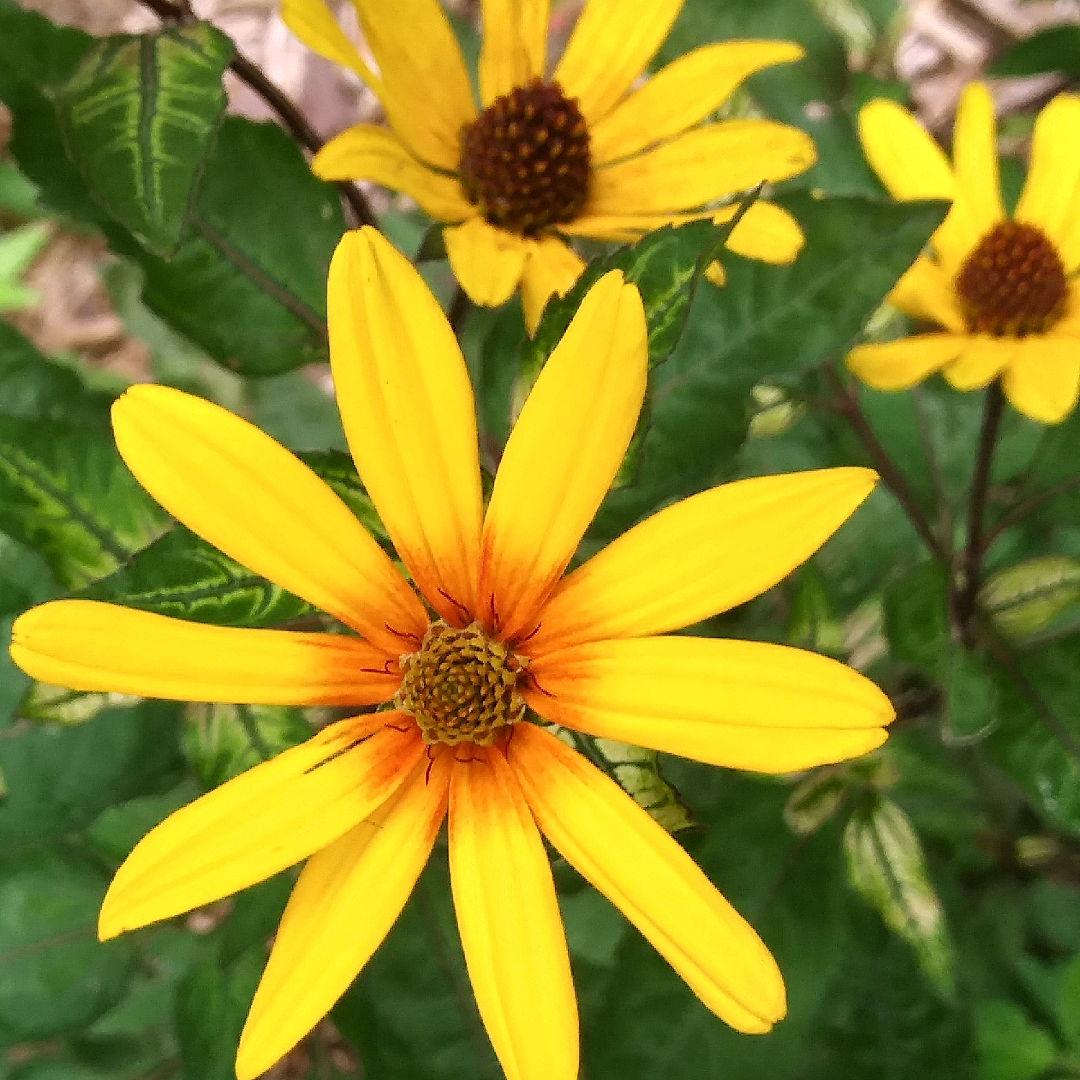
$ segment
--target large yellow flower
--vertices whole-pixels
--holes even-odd
[[[878,99],[865,106],[859,116],[860,135],[867,158],[893,196],[901,200],[940,198],[954,201],[950,213],[931,239],[931,252],[919,258],[890,294],[891,303],[915,318],[939,324],[944,331],[856,348],[846,360],[854,374],[875,389],[890,390],[908,388],[938,369],[956,390],[979,389],[1000,376],[1007,399],[1019,412],[1044,423],[1058,423],[1074,408],[1080,387],[1080,97],[1059,95],[1044,108],[1036,120],[1027,179],[1011,220],[1005,215],[1000,191],[993,106],[987,87],[974,83],[964,90],[956,116],[952,165],[913,117],[893,102]]]
[[[474,303],[491,306],[506,302],[520,283],[527,324],[534,330],[548,297],[568,291],[584,265],[561,237],[581,236],[623,242],[694,215],[682,213],[765,182],[783,180],[805,170],[816,158],[812,140],[798,129],[755,118],[700,125],[748,75],[764,67],[798,59],[803,50],[787,42],[755,41],[711,44],[679,58],[636,90],[630,90],[675,20],[684,0],[588,0],[550,80],[545,80],[548,0],[483,0],[478,112],[461,52],[438,0],[353,0],[364,37],[379,68],[376,75],[358,54],[321,0],[282,0],[283,20],[310,48],[356,72],[383,104],[390,128],[356,125],[330,142],[312,161],[316,174],[331,180],[367,179],[410,195],[433,219],[454,225],[445,231],[446,252],[459,283]],[[774,205],[758,202],[734,231],[727,246],[742,255],[781,263],[793,260],[803,241],[795,220]],[[717,216],[729,220],[734,207]]]
[[[422,869],[448,813],[451,885],[466,959],[482,1019],[509,1080],[575,1080],[578,1048],[576,1004],[562,926],[541,833],[636,925],[716,1014],[742,1032],[765,1032],[786,1012],[782,978],[766,947],[673,839],[611,781],[528,716],[718,764],[776,774],[849,758],[879,746],[894,712],[870,681],[832,659],[774,644],[658,635],[744,602],[780,580],[814,551],[864,499],[876,479],[869,470],[849,468],[747,480],[707,491],[656,513],[564,578],[563,572],[614,476],[634,430],[647,382],[646,328],[639,294],[614,271],[595,284],[536,382],[507,444],[486,512],[482,504],[474,403],[462,355],[444,315],[413,268],[373,229],[345,236],[328,278],[331,355],[341,414],[357,468],[423,601],[337,496],[299,460],[253,426],[209,402],[160,386],[134,386],[113,407],[117,446],[137,478],[174,516],[232,557],[337,618],[355,633],[325,634],[209,626],[91,601],[60,600],[24,613],[13,628],[12,657],[32,677],[71,687],[189,700],[351,706],[391,703],[386,710],[341,721],[178,811],[144,838],[117,872],[102,908],[99,931],[103,939],[217,900],[305,859],[243,1032],[236,1068],[241,1080],[259,1075],[297,1043],[334,1004],[388,932]]]

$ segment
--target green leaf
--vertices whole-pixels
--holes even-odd
[[[781,200],[801,224],[808,242],[799,257],[789,266],[773,266],[724,253],[727,282],[720,290],[707,285],[698,291],[687,329],[670,360],[652,370],[635,475],[606,498],[589,534],[597,538],[612,538],[657,507],[710,486],[730,472],[734,456],[746,436],[752,410],[750,395],[752,386],[781,374],[800,375],[826,359],[844,355],[870,314],[918,254],[943,215],[941,203],[878,204],[859,199],[817,200],[804,195]]]
[[[917,836],[906,814],[891,800],[878,797],[868,808],[855,811],[844,831],[844,847],[852,886],[878,910],[887,925],[915,948],[923,969],[939,990],[948,996],[954,991],[953,960],[941,905],[927,874],[924,856]]]
[[[131,943],[122,940],[101,944],[96,939],[97,913],[105,891],[105,882],[92,870],[44,849],[22,860],[0,864],[0,1041],[7,1044],[32,1039],[43,1039],[81,1028],[115,1005],[125,990],[131,962]]]
[[[95,202],[65,148],[56,111],[42,88],[57,88],[67,81],[96,41],[88,35],[52,25],[9,0],[0,0],[0,95],[15,117],[11,151],[25,175],[40,187],[46,203],[104,232],[112,249],[139,264],[145,273],[144,300],[151,310],[224,367],[248,376],[271,376],[326,357],[325,286],[330,257],[345,228],[340,203],[334,187],[315,178],[298,146],[276,124],[259,124],[232,115],[223,119],[177,249],[168,261],[156,255]],[[236,177],[256,177],[256,183],[236,184]]]
[[[157,791],[164,784],[172,786],[181,763],[178,746],[179,705],[149,700],[136,707],[104,709],[86,723],[71,725],[30,725],[10,730],[0,742],[0,767],[8,778],[9,792],[0,807],[0,849],[11,851],[18,846],[39,845],[41,840],[86,828],[105,808],[116,803]]]
[[[20,227],[0,236],[0,312],[35,306],[41,300],[36,293],[21,286],[19,280],[51,237],[51,228],[46,223],[34,223]]]
[[[1067,1041],[1074,1044],[1080,1041],[1080,952],[1070,960],[1062,976],[1057,1004],[1057,1014],[1060,1030]]]
[[[1027,498],[1060,489],[1061,494],[1045,503],[1038,509],[1036,517],[1067,525],[1080,521],[1080,409],[1075,409],[1062,423],[1046,427],[1020,497]]]
[[[256,947],[229,965],[223,965],[214,949],[208,949],[190,969],[178,987],[176,1001],[176,1033],[185,1080],[235,1080],[234,1062],[240,1034],[265,962],[265,950]]]
[[[1080,27],[1073,25],[1063,25],[1046,28],[1016,43],[991,65],[989,74],[999,77],[1021,77],[1053,72],[1074,76],[1080,75]]]
[[[1033,635],[1046,628],[1058,617],[1080,601],[1080,561],[1059,555],[1045,555],[1028,559],[993,573],[980,588],[979,600],[997,627],[1010,638],[1023,638]]]
[[[32,684],[26,696],[19,706],[19,714],[22,718],[47,723],[70,724],[84,723],[106,709],[136,707],[142,702],[143,698],[114,693],[94,693],[82,692],[37,682]]]
[[[883,595],[885,627],[891,650],[898,657],[916,666],[931,676],[941,676],[944,651],[949,640],[946,604],[947,579],[945,571],[935,562],[925,562],[904,575],[886,588]]]
[[[657,752],[609,739],[591,738],[592,745],[625,791],[660,824],[671,833],[694,825],[691,814],[673,787],[661,776]]]
[[[814,833],[837,813],[853,786],[853,775],[842,767],[833,766],[813,770],[796,786],[784,806],[783,815],[788,827],[798,836],[808,836]]]
[[[168,261],[156,257],[117,229],[104,227],[112,248],[138,262],[146,273],[143,298],[149,308],[229,370],[253,377],[278,374],[327,357],[325,288],[330,259],[345,226],[335,188],[315,178],[297,146],[277,125],[228,116],[223,122],[205,170],[183,243]],[[236,184],[237,176],[257,175],[257,186]]]
[[[1018,1006],[1009,1001],[987,1001],[978,1004],[975,1011],[976,1031],[976,1043],[979,1057],[979,1080],[1034,1080],[1042,1074],[1058,1054],[1052,1039],[1042,1028],[1035,1026]]]
[[[187,706],[182,739],[184,753],[204,789],[212,789],[252,767],[311,737],[312,729],[299,708],[277,706],[194,704]]]
[[[79,597],[115,603],[198,622],[253,627],[275,626],[313,613],[314,609],[306,602],[249,571],[182,526],[178,525],[131,558],[124,566],[81,591]]]
[[[990,758],[1024,791],[1034,807],[1049,821],[1072,835],[1080,835],[1080,710],[1080,634],[1042,646],[1036,651],[1016,655],[1015,661],[1021,679],[995,665],[993,671],[998,690],[999,724],[983,744]]]
[[[103,39],[90,50],[72,76],[55,94],[55,100],[69,150],[97,200],[143,244],[165,258],[176,250],[199,176],[227,101],[220,79],[234,52],[231,40],[206,22],[137,36],[119,35]]]
[[[961,744],[980,739],[989,734],[998,721],[998,691],[985,661],[956,642],[948,641],[942,666],[943,670],[944,705],[943,710],[944,735],[949,742]]]
[[[108,411],[111,398],[89,392],[78,376],[70,369],[48,360],[19,332],[0,320],[0,425],[9,417],[19,417],[36,420],[63,420],[71,424],[94,427],[105,432],[108,428]]]
[[[75,589],[108,574],[161,533],[167,520],[161,508],[145,494],[124,465],[108,436],[60,423],[0,417],[0,528],[43,555],[59,583]]]
[[[524,345],[521,363],[523,378],[518,393],[523,399],[546,359],[561,339],[585,296],[595,282],[613,269],[621,270],[626,280],[635,284],[641,295],[647,321],[650,368],[668,358],[681,337],[695,289],[706,267],[732,229],[732,224],[714,225],[707,219],[676,227],[666,226],[605,258],[593,260],[566,295],[549,299],[534,337]]]

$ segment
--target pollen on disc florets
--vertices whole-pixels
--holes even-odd
[[[527,663],[501,643],[489,638],[480,622],[474,622],[463,628],[453,628],[440,620],[430,626],[417,651],[399,658],[403,676],[394,706],[415,719],[426,742],[454,745],[465,741],[490,746],[500,730],[522,719],[526,705],[517,688],[518,677]]]
[[[591,161],[588,129],[576,100],[565,96],[558,84],[537,79],[496,99],[475,121],[462,130],[459,172],[466,195],[490,224],[524,235],[532,235],[549,226],[573,220],[580,212],[586,200]]]
[[[955,279],[955,287],[970,331],[1002,336],[1018,336],[1044,332],[1062,313],[1068,293],[1066,273],[1060,255],[1051,240],[1037,227],[1019,222],[1003,221],[994,226],[966,259]]]

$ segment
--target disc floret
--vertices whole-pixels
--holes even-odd
[[[462,130],[459,172],[466,195],[490,224],[523,235],[533,235],[550,226],[575,220],[586,202],[591,161],[588,128],[576,100],[565,95],[557,83],[536,79],[497,98],[475,121]]]
[[[430,626],[417,651],[401,657],[402,682],[394,703],[396,708],[414,718],[426,742],[455,745],[466,741],[485,746],[492,744],[499,732],[523,718],[526,705],[516,686],[527,662],[500,642],[489,638],[480,622],[473,622],[463,628],[454,628],[439,619]]]
[[[1021,336],[1044,332],[1062,315],[1068,294],[1068,285],[1064,265],[1055,245],[1038,227],[1024,223],[1003,220],[994,226],[982,239],[965,261],[955,279],[955,287],[970,331],[998,336]]]

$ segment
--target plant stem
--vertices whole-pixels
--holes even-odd
[[[935,535],[912,490],[906,479],[877,438],[861,409],[854,391],[843,384],[836,372],[828,365],[822,369],[825,378],[837,396],[830,406],[841,414],[851,425],[883,481],[897,500],[928,549],[941,562],[948,566],[951,560],[948,552]]]
[[[236,76],[257,94],[276,114],[293,139],[311,154],[315,154],[324,146],[324,142],[294,103],[247,57],[236,50],[229,66]],[[355,226],[376,224],[376,220],[362,192],[353,182],[340,182],[335,185],[351,211]],[[192,21],[192,13],[189,6],[176,0],[139,0],[143,5],[154,12],[166,23],[182,25]]]
[[[963,582],[956,597],[955,611],[962,629],[973,615],[980,580],[981,562],[985,548],[983,540],[983,522],[992,460],[1003,411],[1004,399],[1000,381],[996,380],[987,390],[973,475],[967,527],[968,539],[961,563]]]

